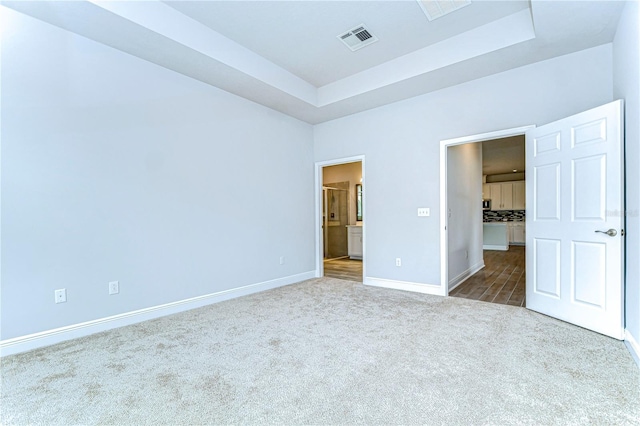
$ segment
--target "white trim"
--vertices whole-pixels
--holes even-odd
[[[452,279],[449,283],[449,291],[454,289],[483,268],[485,267],[483,258],[481,261],[464,271],[456,277]]]
[[[108,330],[149,320],[177,313],[247,295],[303,281],[315,277],[315,270],[303,273],[227,290],[133,311],[50,330],[0,341],[0,356],[6,356],[46,346]]]
[[[527,131],[536,127],[534,124],[520,127],[478,134],[443,140],[442,139],[441,144],[449,146],[479,142],[514,136],[524,135]]]
[[[365,285],[400,290],[435,295],[444,296],[442,286],[435,284],[418,283],[386,279],[380,278],[366,277],[363,279]]]
[[[640,366],[640,345],[634,338],[629,330],[625,328],[624,335],[624,342],[632,356],[639,368]]]
[[[322,194],[323,178],[322,171],[323,167],[357,162],[361,162],[362,182],[363,194],[366,194],[365,177],[365,155],[356,155],[358,156],[347,157],[331,160],[321,161],[315,162],[315,228],[316,264],[315,277],[320,277],[324,276],[323,241],[324,237],[322,231]],[[366,277],[366,224],[362,223],[362,238],[363,250],[362,254],[363,270],[363,277]],[[362,206],[363,215],[366,219],[366,207],[367,197],[363,195]]]
[[[443,140],[440,141],[440,236],[441,282],[444,288],[444,295],[449,295],[448,274],[448,263],[447,200],[447,148],[450,146],[479,142],[513,136],[523,135],[528,130],[536,127],[534,125],[520,127],[491,132]]]
[[[508,251],[509,249],[509,245],[483,245],[483,250],[491,250],[504,251]]]

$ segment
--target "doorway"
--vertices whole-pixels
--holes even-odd
[[[521,135],[451,146],[447,151],[448,249],[449,296],[524,307],[525,299],[525,201],[525,136]]]
[[[440,206],[441,228],[446,232],[441,232],[441,278],[445,288],[444,294],[449,296],[451,290],[460,285],[485,267],[483,251],[483,223],[484,215],[482,211],[483,188],[482,173],[479,169],[477,173],[474,190],[468,194],[473,197],[474,213],[469,217],[468,222],[472,222],[473,227],[464,232],[473,232],[475,239],[471,250],[455,251],[450,250],[449,234],[458,232],[456,228],[448,229],[449,219],[454,213],[456,209],[463,210],[464,206],[455,206],[455,199],[449,200],[449,182],[450,184],[448,149],[459,146],[468,145],[478,151],[478,143],[493,140],[514,137],[520,137],[536,126],[527,126],[517,128],[441,141],[440,164],[441,177]],[[477,259],[471,259],[467,267],[450,274],[450,258],[455,261],[455,256],[467,258],[474,255],[475,250]],[[504,235],[504,248],[508,251],[508,238]],[[478,157],[481,162],[481,152]],[[453,245],[450,249],[457,249]],[[469,156],[468,152],[462,155]]]
[[[364,240],[364,157],[351,157],[340,160],[316,163],[316,211],[318,227],[316,232],[317,240],[317,276],[334,278],[359,282],[364,282]]]

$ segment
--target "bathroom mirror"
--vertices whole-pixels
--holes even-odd
[[[363,195],[362,188],[362,184],[357,184],[355,185],[356,189],[356,220],[358,221],[363,221],[362,200]]]

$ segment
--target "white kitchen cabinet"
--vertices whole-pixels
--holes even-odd
[[[348,232],[348,254],[351,259],[362,259],[363,255],[362,230],[362,226],[356,226],[350,225],[347,226]]]
[[[483,200],[487,200],[491,198],[490,193],[490,184],[483,183],[482,186],[482,194]]]
[[[502,189],[500,184],[489,184],[489,194],[490,194],[489,198],[491,201],[491,210],[502,210],[501,206],[502,200]]]
[[[526,206],[526,190],[525,181],[517,181],[513,183],[513,210],[525,210]]]
[[[513,210],[513,183],[501,183],[502,195],[502,205],[501,210]]]
[[[508,182],[506,183],[491,183],[489,188],[491,203],[491,210],[513,210],[513,193],[514,191],[513,186],[513,182]]]
[[[483,199],[491,199],[491,210],[526,210],[526,188],[525,181],[514,181],[512,182],[508,182],[483,184]]]
[[[508,239],[510,245],[524,245],[526,241],[526,226],[524,222],[508,222]]]

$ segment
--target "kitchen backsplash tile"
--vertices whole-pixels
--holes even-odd
[[[483,222],[501,222],[505,221],[510,222],[518,222],[525,221],[525,210],[503,210],[497,211],[483,210]]]

